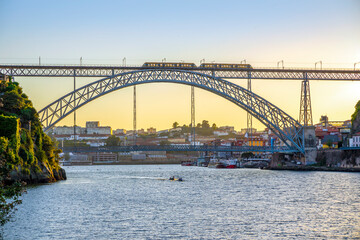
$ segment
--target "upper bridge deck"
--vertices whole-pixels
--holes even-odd
[[[136,66],[96,65],[16,65],[9,64],[5,65],[0,65],[0,73],[4,75],[31,77],[107,77],[117,75],[126,72],[153,69],[174,69],[197,72],[220,78],[239,79],[272,79],[295,80],[302,80],[306,78],[309,80],[323,80],[346,81],[356,81],[360,80],[360,70],[356,69],[339,69],[333,68],[329,69],[301,68],[267,68],[263,67],[257,68],[229,68],[193,67],[158,67]]]

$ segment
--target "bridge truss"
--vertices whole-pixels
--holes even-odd
[[[201,73],[220,78],[239,79],[248,79],[250,74],[251,79],[266,79],[289,80],[303,80],[307,77],[307,80],[332,80],[349,81],[360,80],[360,70],[326,69],[267,69],[263,68],[255,69],[224,69],[216,68],[206,69],[197,67],[199,68],[183,68],[177,70],[184,70]],[[143,70],[146,68],[140,67],[103,66],[51,66],[29,65],[0,65],[0,73],[4,75],[15,76],[60,77],[108,77],[117,75],[128,72],[139,70]],[[169,68],[162,68],[165,70],[169,70]]]
[[[188,145],[166,145],[162,146],[158,145],[133,145],[129,146],[125,146],[105,147],[64,147],[62,152],[83,152],[81,153],[90,152],[122,152],[145,151],[163,151],[186,152],[190,151],[209,152],[267,152],[271,153],[275,152],[290,153],[295,153],[300,152],[295,147],[279,146],[273,146],[275,147],[267,146],[210,146],[204,145],[200,146]]]
[[[237,85],[219,78],[201,73],[183,70],[165,69],[147,69],[127,72],[114,76],[104,78],[79,88],[60,98],[39,111],[40,119],[44,126],[45,131],[49,129],[62,119],[89,102],[108,93],[127,87],[148,83],[163,82],[183,84],[200,88],[214,93],[234,103],[248,112],[269,128],[290,148],[294,147],[300,152],[304,153],[304,129],[302,125],[283,111],[268,101],[250,91]]]

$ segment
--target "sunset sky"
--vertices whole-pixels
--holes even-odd
[[[127,65],[141,65],[147,61],[161,61],[164,57],[170,62],[182,61],[193,62],[198,65],[201,59],[211,62],[238,63],[244,59],[255,67],[276,67],[278,61],[283,60],[286,67],[314,67],[314,63],[321,60],[324,68],[353,68],[355,62],[360,62],[360,0],[315,0],[293,1],[284,0],[224,1],[197,1],[193,0],[171,1],[91,1],[5,0],[0,0],[0,64],[8,63],[17,64],[37,64],[40,55],[42,64],[79,64],[81,56],[84,64],[122,64],[122,59],[126,57]],[[190,124],[190,86],[163,83],[137,86],[137,128],[155,127],[160,130],[170,127],[175,120],[181,124]],[[360,82],[346,82],[310,81],[314,123],[318,122],[321,115],[327,114],[330,120],[348,120],[353,112],[355,104],[360,98]],[[119,128],[132,129],[132,88],[126,88],[107,95],[88,104],[77,111],[78,125],[84,126],[87,120],[100,121],[102,125],[110,125],[114,129]],[[206,119],[211,123],[234,126],[238,130],[246,127],[246,112],[224,99],[201,89],[196,89],[196,122]],[[252,87],[253,91],[276,105],[295,118],[299,117],[301,81],[282,81],[254,80]],[[73,86],[73,78],[48,78],[16,77],[38,110],[72,90]],[[99,79],[97,78],[77,78],[77,87]],[[73,117],[69,116],[57,125],[72,125]],[[247,80],[231,80],[235,83],[245,87]],[[260,123],[254,120],[254,127],[261,129],[265,127]]]

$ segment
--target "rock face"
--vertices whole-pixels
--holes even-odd
[[[332,167],[353,168],[360,168],[360,151],[358,150],[344,150],[334,149],[332,150],[326,150],[318,151],[317,161],[320,165]]]
[[[37,171],[33,170],[30,171],[30,175],[22,173],[21,168],[20,166],[17,170],[13,170],[10,174],[10,182],[15,181],[22,181],[27,183],[27,184],[48,183],[49,183],[61,180],[66,180],[66,173],[64,169],[60,168],[58,170],[54,169],[52,170],[48,168],[43,164],[41,164],[41,171]]]
[[[0,81],[0,94],[1,98],[0,111],[0,169],[2,169],[0,181],[5,182],[23,181],[29,183],[46,183],[66,179],[65,171],[60,167],[59,162],[61,150],[57,146],[50,136],[43,132],[42,125],[36,110],[33,106],[31,101],[21,88],[17,82]]]

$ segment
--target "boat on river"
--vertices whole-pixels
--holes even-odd
[[[227,159],[221,159],[214,157],[210,159],[208,166],[210,168],[236,168],[237,164],[237,159],[233,158]]]
[[[222,161],[221,163],[220,159],[214,157],[210,159],[208,166],[210,168],[226,168],[226,166]]]

